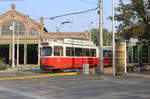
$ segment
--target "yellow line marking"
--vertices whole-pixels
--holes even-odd
[[[64,73],[54,74],[44,75],[30,76],[25,76],[19,77],[5,78],[0,78],[0,80],[10,80],[21,79],[34,78],[46,77],[59,76],[63,76],[72,75],[76,75],[78,73],[74,72],[72,73]]]

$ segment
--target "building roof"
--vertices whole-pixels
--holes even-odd
[[[42,34],[43,38],[54,38],[61,39],[65,38],[76,39],[89,40],[89,36],[87,32],[58,32],[60,33],[56,32],[48,32],[50,33],[45,33],[43,36]]]
[[[5,23],[11,21],[18,21],[22,23],[23,25],[24,23],[25,29],[25,35],[20,35],[20,39],[37,39],[39,38],[39,34],[40,36],[42,39],[63,39],[67,38],[74,39],[89,40],[89,36],[87,32],[48,32],[46,28],[42,25],[44,24],[42,24],[36,21],[21,13],[15,10],[16,6],[13,4],[12,4],[11,8],[12,9],[7,12],[1,15],[0,16],[0,26],[1,26]],[[30,35],[30,33],[29,33],[31,28],[36,28],[38,31],[40,33],[36,35]],[[1,38],[0,43],[1,41],[2,40],[7,39],[11,39],[13,38],[9,35],[1,35],[1,32],[0,34],[0,40]],[[43,27],[43,31],[40,30],[42,30],[42,26]]]

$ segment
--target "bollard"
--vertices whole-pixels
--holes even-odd
[[[89,64],[83,64],[83,74],[89,74]]]

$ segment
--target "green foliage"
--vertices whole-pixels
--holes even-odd
[[[128,40],[132,37],[132,38],[136,38],[138,39],[140,44],[145,45],[146,45],[150,44],[150,0],[129,0],[129,2],[123,2],[126,0],[120,0],[120,2],[118,8],[116,10],[117,14],[116,12],[115,19],[121,24],[118,26],[118,30],[117,32],[124,38]]]
[[[103,45],[106,46],[111,46],[112,44],[112,33],[107,30],[108,29],[103,29]],[[99,29],[92,29],[91,32],[91,38],[94,43],[97,44],[98,39]]]
[[[0,70],[4,70],[7,69],[7,66],[5,66],[5,63],[3,59],[1,57],[0,60]]]
[[[0,65],[3,65],[4,63],[4,61],[1,57],[0,59]]]

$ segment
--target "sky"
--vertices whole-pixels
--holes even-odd
[[[34,20],[38,21],[39,23],[39,19],[41,16],[45,18],[48,18],[60,15],[76,12],[78,12],[90,9],[96,8],[98,4],[98,0],[13,0],[0,0],[0,14],[4,13],[10,10],[10,5],[13,3],[17,4],[16,5],[16,9],[17,11],[29,16]],[[98,16],[97,10],[86,13],[75,15],[67,16],[59,18],[57,18],[53,20],[45,19],[44,22],[45,26],[49,32],[54,32],[58,31],[63,32],[81,32],[88,31],[93,28],[98,28],[99,21]],[[112,22],[107,18],[112,15],[112,0],[103,0],[104,24],[104,28],[106,28],[110,31],[111,31],[111,27]],[[69,23],[63,24],[60,23],[64,22],[68,21],[69,21]],[[116,5],[119,0],[116,0]]]

